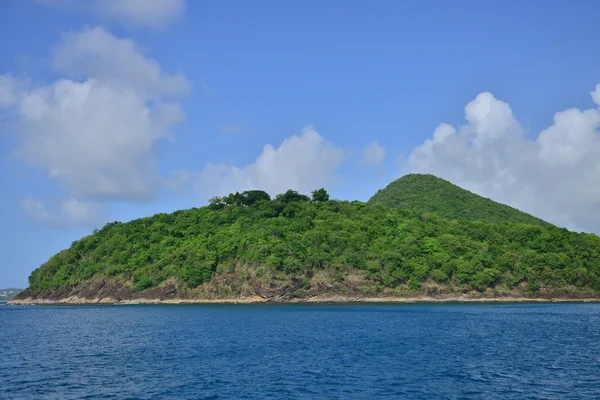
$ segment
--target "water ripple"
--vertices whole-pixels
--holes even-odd
[[[36,307],[0,307],[0,370],[0,398],[71,399],[276,399],[287,398],[320,399],[543,399],[553,398],[600,399],[600,305],[591,304],[445,305],[214,305]]]

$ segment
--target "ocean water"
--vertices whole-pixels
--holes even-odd
[[[530,304],[354,305],[175,305],[114,306],[0,306],[0,398],[17,399],[391,399],[600,399],[600,304]]]

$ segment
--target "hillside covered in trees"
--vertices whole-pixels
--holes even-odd
[[[554,296],[591,297],[600,292],[600,238],[594,234],[574,233],[551,225],[513,209],[472,194],[465,194],[449,183],[427,175],[415,175],[396,181],[368,203],[331,200],[325,189],[315,190],[310,198],[291,190],[272,199],[267,193],[256,190],[213,198],[208,206],[152,216],[125,223],[114,222],[73,243],[71,247],[58,253],[30,275],[30,287],[16,299],[56,299],[77,296],[93,301],[106,297],[116,301],[139,298],[184,299],[215,299],[257,296],[274,301],[282,301],[327,295],[354,296],[448,296],[462,294],[473,296]],[[391,187],[401,209],[382,204],[389,196]],[[412,193],[402,193],[402,187],[411,189]]]
[[[509,206],[491,200],[475,194],[438,177],[427,174],[408,174],[391,183],[368,200],[368,204],[379,204],[394,208],[400,208],[416,212],[432,212],[450,220],[461,219],[495,223],[509,221],[549,227],[549,223]]]

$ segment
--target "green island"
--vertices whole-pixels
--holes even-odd
[[[14,303],[68,303],[258,301],[282,302],[305,301],[362,301],[528,299],[600,299],[600,237],[594,234],[576,233],[555,226],[518,210],[479,196],[432,175],[411,174],[402,177],[376,193],[368,202],[331,200],[324,189],[314,190],[311,197],[290,190],[273,198],[263,191],[253,190],[212,198],[208,206],[160,214],[123,223],[113,222],[74,242],[31,273],[29,287],[15,298]]]

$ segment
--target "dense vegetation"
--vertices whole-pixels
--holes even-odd
[[[495,223],[509,221],[549,227],[551,224],[516,209],[480,196],[459,187],[443,179],[427,174],[409,174],[391,183],[385,188],[379,191],[369,200],[367,204],[380,204],[394,208],[400,208],[417,212],[433,212],[445,218],[452,219],[462,219]]]
[[[447,219],[433,213],[388,207],[380,204],[331,200],[325,190],[319,189],[310,198],[291,190],[272,199],[263,191],[250,191],[211,199],[209,206],[156,215],[124,223],[114,222],[72,244],[70,248],[58,253],[30,275],[31,289],[46,289],[77,285],[88,280],[110,279],[122,282],[136,292],[168,283],[201,295],[207,287],[218,284],[223,276],[234,277],[220,295],[240,295],[249,282],[274,287],[279,282],[298,281],[299,293],[319,287],[323,290],[347,292],[348,288],[373,294],[382,293],[404,294],[421,290],[440,293],[493,290],[497,293],[550,291],[554,290],[587,292],[600,291],[600,238],[592,234],[579,234],[546,224],[528,224],[518,221],[528,216],[510,208],[490,212],[495,223],[461,219]],[[465,197],[471,206],[463,214],[474,218],[479,215],[488,216],[478,207],[483,203],[475,197]],[[422,179],[423,196],[432,179],[425,176],[413,177],[409,180]],[[447,215],[449,201],[435,210]],[[431,196],[437,199],[441,192],[433,187]],[[504,210],[510,210],[510,218],[502,218]],[[423,200],[426,209],[433,202]]]

